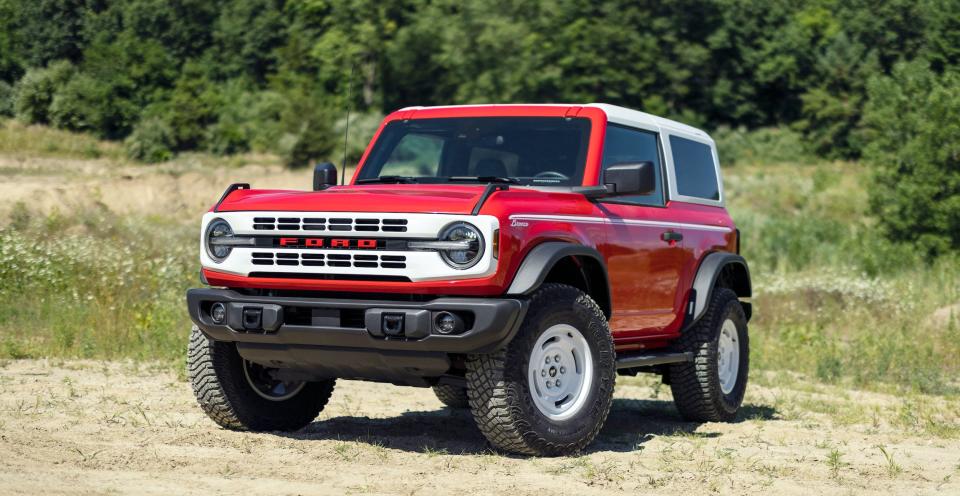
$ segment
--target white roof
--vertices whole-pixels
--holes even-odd
[[[606,114],[609,122],[630,126],[650,129],[654,130],[673,131],[697,137],[712,143],[713,141],[707,133],[697,128],[672,120],[635,110],[615,105],[600,103],[592,103],[588,104],[515,104],[527,106],[557,106],[566,107],[577,106],[598,108]],[[423,107],[419,106],[409,107],[400,110],[415,110],[431,108],[446,108],[508,106],[512,104],[479,104],[477,105],[460,105]]]
[[[675,121],[643,112],[609,104],[597,103],[593,103],[583,106],[599,108],[604,111],[608,117],[608,121],[620,124],[647,127],[653,126],[668,131],[675,131],[696,136],[713,142],[707,133],[697,128]]]

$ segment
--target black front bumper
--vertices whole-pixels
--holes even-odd
[[[246,359],[269,366],[299,370],[314,376],[368,379],[419,385],[429,384],[431,379],[447,374],[451,366],[450,354],[489,353],[513,339],[528,306],[525,300],[505,298],[461,298],[443,297],[424,302],[323,298],[250,296],[228,289],[191,289],[186,293],[189,312],[194,323],[211,339],[237,343],[238,352]],[[450,312],[462,318],[463,330],[457,334],[443,335],[434,330],[434,322],[438,312]],[[224,324],[214,323],[210,310],[215,303],[222,303],[227,310]],[[383,329],[385,315],[395,322],[402,315],[403,333],[398,335],[395,329]]]

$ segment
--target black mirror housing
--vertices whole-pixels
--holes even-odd
[[[337,169],[332,163],[328,162],[316,164],[314,168],[313,183],[313,191],[319,191],[337,184]]]
[[[656,191],[656,177],[654,164],[648,160],[643,162],[616,164],[604,170],[604,183],[612,195],[646,195]]]

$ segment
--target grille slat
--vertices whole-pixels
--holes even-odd
[[[406,256],[396,255],[347,254],[298,253],[280,252],[276,253],[262,252],[253,252],[251,256],[251,263],[255,265],[272,265],[322,267],[324,266],[335,267],[406,269]]]
[[[293,230],[316,231],[337,231],[376,232],[380,231],[389,232],[406,232],[408,223],[407,219],[349,218],[285,217],[255,217],[253,228],[257,230]]]

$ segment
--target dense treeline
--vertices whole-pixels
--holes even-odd
[[[892,216],[887,200],[903,193],[902,184],[889,178],[925,170],[911,157],[899,156],[899,147],[927,118],[955,119],[941,126],[955,131],[932,133],[922,144],[947,148],[920,160],[949,176],[918,187],[927,193],[941,185],[927,209],[899,206],[902,216],[936,216],[938,237],[929,246],[960,246],[960,222],[960,207],[944,213],[942,199],[960,196],[956,115],[960,102],[955,74],[960,63],[960,0],[676,0],[470,0],[0,0],[0,114],[125,141],[133,157],[148,161],[165,160],[180,150],[204,150],[224,154],[253,150],[276,152],[294,166],[331,154],[347,100],[360,112],[359,126],[373,127],[381,115],[401,106],[479,102],[610,102],[714,128],[755,128],[776,126],[802,138],[796,151],[831,158],[870,158],[893,168],[878,183],[877,207]],[[943,102],[922,106],[934,116],[885,98],[924,98],[939,91]],[[913,127],[889,126],[902,112],[911,112]],[[350,154],[356,157],[363,143],[353,143]],[[890,232],[912,232],[893,224]]]

